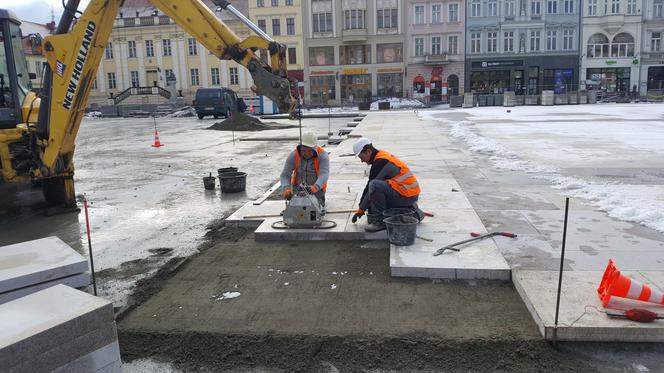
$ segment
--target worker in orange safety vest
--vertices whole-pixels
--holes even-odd
[[[325,194],[330,172],[330,168],[329,157],[326,151],[318,145],[317,136],[313,133],[303,133],[301,143],[288,156],[285,163],[280,177],[283,197],[288,200],[304,186],[306,191],[314,195],[323,207],[325,203]]]
[[[368,138],[359,138],[353,146],[354,153],[363,162],[371,166],[368,182],[364,190],[358,209],[352,218],[352,222],[356,223],[367,211],[377,218],[364,229],[369,232],[375,232],[385,229],[382,217],[383,211],[390,208],[412,208],[416,213],[421,221],[424,216],[422,211],[417,207],[417,202],[421,189],[415,176],[404,162],[388,152],[376,149]]]

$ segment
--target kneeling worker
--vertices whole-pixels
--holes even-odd
[[[325,203],[325,192],[330,171],[329,161],[329,157],[326,151],[317,145],[317,137],[312,132],[303,134],[301,144],[296,147],[287,158],[280,179],[284,198],[290,200],[294,193],[299,192],[302,185],[306,187],[307,191],[315,196],[323,207]]]
[[[420,221],[423,216],[416,203],[420,193],[420,189],[417,179],[405,163],[393,155],[385,151],[376,149],[368,138],[359,138],[353,146],[353,152],[365,163],[371,165],[369,180],[364,190],[359,207],[352,219],[353,224],[364,215],[365,211],[369,210],[370,214],[379,216],[378,221],[368,225],[365,231],[374,232],[386,229],[382,220],[382,214],[384,210],[391,208],[407,208],[411,207],[417,212]]]

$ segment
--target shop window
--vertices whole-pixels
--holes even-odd
[[[355,75],[341,75],[341,99],[354,102],[363,101],[367,101],[371,99],[371,74],[359,74]]]
[[[494,71],[476,71],[471,73],[470,80],[471,80],[470,85],[472,91],[476,93],[486,94],[495,93],[503,93],[510,88],[510,70],[496,70]]]
[[[331,76],[310,76],[310,95],[312,104],[317,105],[326,105],[328,102],[328,100],[335,100],[336,98],[335,76],[331,75]]]
[[[370,45],[353,45],[349,46],[340,46],[340,64],[350,65],[355,64],[367,64],[371,63],[370,54]]]
[[[377,74],[377,95],[383,97],[402,97],[403,87],[403,73],[383,73],[381,74]]]
[[[414,78],[413,85],[413,92],[419,94],[424,94],[425,92],[425,80],[423,76],[419,75]]]
[[[655,67],[649,67],[648,70],[648,79],[647,77],[648,90],[659,90],[660,92],[664,92],[664,66],[659,66]]]
[[[334,65],[334,47],[310,47],[309,50],[309,64],[313,66],[317,66]]]
[[[388,44],[376,44],[377,52],[377,63],[382,63],[403,62],[403,57],[402,53],[403,51],[403,43],[392,43]]]

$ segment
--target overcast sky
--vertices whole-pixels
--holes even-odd
[[[58,21],[62,13],[62,0],[0,0],[0,8],[5,9],[9,9],[15,12],[20,19],[38,23],[47,23],[51,21],[51,5],[53,6],[56,22]],[[83,10],[85,6],[89,3],[89,0],[81,0],[80,3],[79,10]]]

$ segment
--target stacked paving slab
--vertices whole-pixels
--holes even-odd
[[[100,373],[118,373],[122,372],[117,334],[112,304],[108,301],[90,295],[64,285],[57,285],[13,301],[0,305],[0,361],[0,370],[10,373],[17,372]]]
[[[57,237],[50,237],[46,238],[0,247],[0,299],[0,304],[8,302],[58,284],[62,284],[75,288],[82,288],[90,285],[90,276],[88,272],[88,263],[86,259],[72,248]]]

